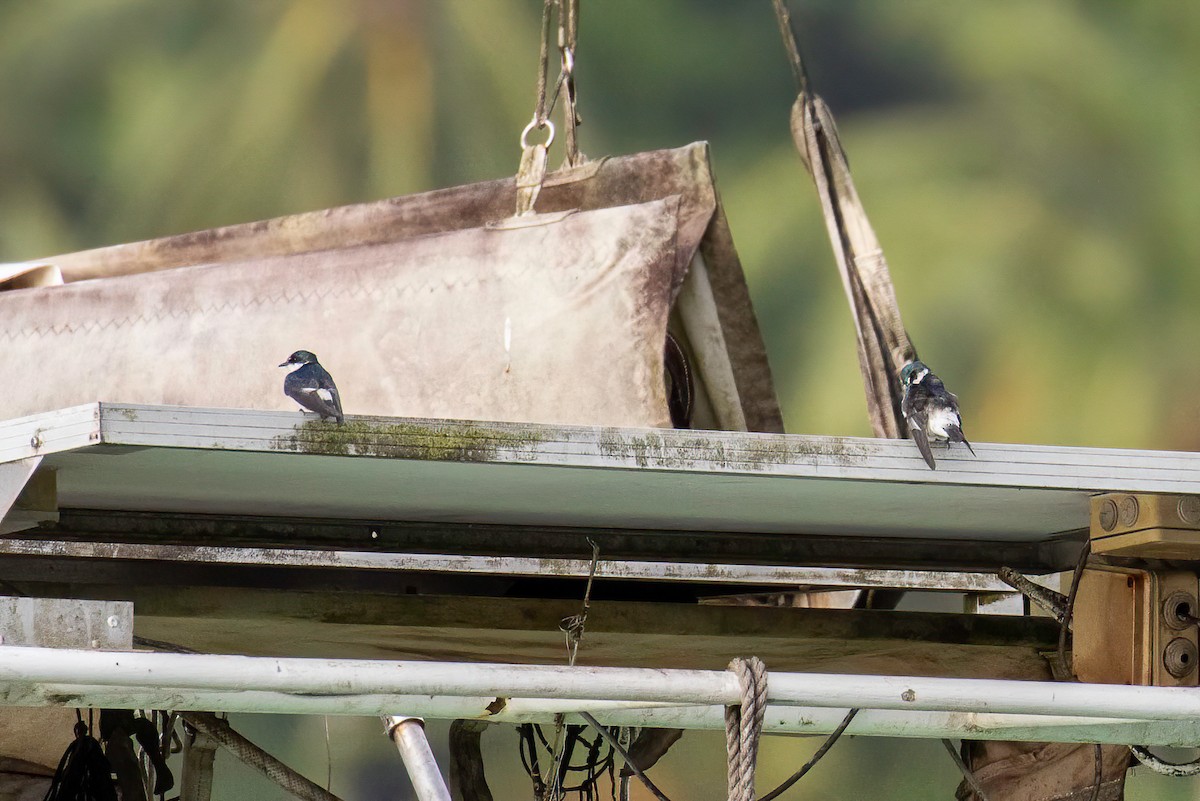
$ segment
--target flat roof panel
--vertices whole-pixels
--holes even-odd
[[[741,532],[825,534],[844,537],[974,538],[982,541],[1033,542],[1087,526],[1089,495],[1104,491],[1200,493],[1200,454],[976,443],[977,458],[960,448],[939,452],[938,471],[929,470],[910,441],[816,436],[542,425],[392,418],[350,418],[344,427],[295,414],[262,411],[106,404],[92,406],[99,421],[99,438],[56,437],[56,425],[79,432],[89,406],[0,424],[0,442],[10,442],[6,460],[31,455],[21,443],[31,426],[62,446],[45,463],[58,469],[59,506],[73,508],[304,517]]]

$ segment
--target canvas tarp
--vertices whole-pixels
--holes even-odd
[[[713,187],[705,145],[686,148],[596,162],[549,175],[534,218],[512,218],[516,188],[510,179],[38,260],[60,270],[67,285],[0,292],[0,336],[16,374],[7,414],[15,416],[101,399],[135,402],[273,409],[296,408],[281,393],[282,375],[273,367],[296,349],[314,350],[339,383],[346,413],[639,426],[669,425],[662,375],[662,351],[670,310],[694,254],[707,252],[707,275],[750,429],[780,430],[781,420],[745,285]]]
[[[641,426],[669,425],[662,376],[662,348],[676,275],[674,252],[678,202],[670,200],[572,214],[550,221],[532,220],[510,229],[476,228],[389,243],[131,275],[0,294],[0,338],[14,356],[6,402],[15,416],[103,399],[180,405],[290,410],[297,406],[281,393],[283,372],[274,368],[297,348],[314,351],[338,381],[346,414],[358,414]]]

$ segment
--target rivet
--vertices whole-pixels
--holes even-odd
[[[901,693],[901,699],[906,702],[912,702],[916,700],[916,694],[914,690],[910,689],[906,689],[905,691]]]
[[[107,624],[109,628],[117,628],[120,621],[116,615],[110,615],[107,619]]]
[[[39,434],[35,433],[32,437],[30,441],[30,447],[35,450],[37,450],[41,448],[43,444],[43,441]]]

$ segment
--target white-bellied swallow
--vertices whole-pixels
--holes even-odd
[[[303,407],[301,411],[308,410],[318,414],[323,418],[333,418],[339,423],[343,423],[344,419],[339,392],[331,376],[325,368],[320,365],[316,356],[311,351],[299,350],[289,356],[287,360],[278,366],[290,369],[284,381],[284,393]]]
[[[900,380],[904,388],[901,410],[921,454],[931,469],[937,469],[930,445],[930,440],[951,443],[962,442],[974,456],[974,450],[963,434],[961,417],[956,396],[948,391],[941,380],[921,361],[913,361],[904,366],[900,372]]]

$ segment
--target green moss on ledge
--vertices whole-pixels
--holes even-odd
[[[272,449],[320,455],[341,456],[363,456],[431,461],[475,462],[492,460],[502,453],[506,458],[532,460],[542,437],[530,431],[516,432],[473,423],[441,422],[434,424],[400,423],[378,423],[362,420],[353,420],[342,423],[309,420],[295,427],[294,433],[277,435],[272,441]]]

